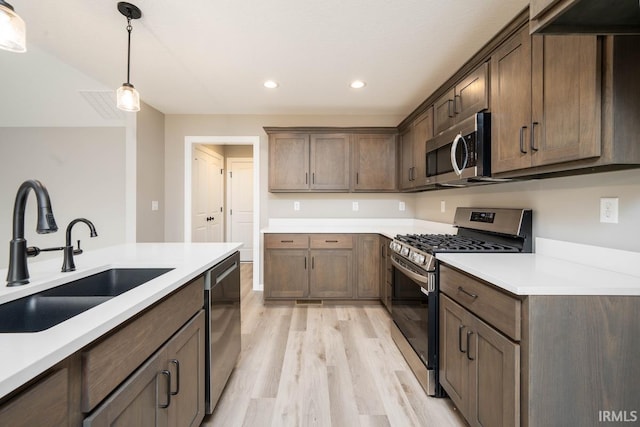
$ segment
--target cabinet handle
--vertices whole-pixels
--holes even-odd
[[[449,118],[453,118],[454,116],[452,109],[453,100],[449,99],[447,100],[448,106],[448,116]]]
[[[167,379],[167,390],[166,397],[167,395],[167,400],[166,404],[159,404],[158,407],[162,409],[165,409],[169,407],[171,402],[171,394],[170,390],[171,384],[171,374],[169,370],[163,370],[161,371],[160,371],[159,375],[164,375]],[[158,400],[157,396],[158,394],[158,388],[157,390],[158,384],[156,380],[156,400]]]
[[[357,171],[356,176],[356,184],[359,184],[359,174]]]
[[[315,173],[316,172],[312,173],[312,184],[315,184]]]
[[[467,291],[461,286],[459,286],[457,290],[469,296],[474,299],[475,299],[479,296],[475,294],[473,294]]]
[[[520,129],[520,151],[522,154],[526,154],[527,152],[524,148],[524,133],[527,128],[527,126],[522,126]]]
[[[535,126],[539,124],[540,123],[533,121],[535,122],[532,122],[531,130],[530,147],[533,152],[537,152],[538,150],[539,149],[535,147]]]
[[[281,243],[293,243],[293,240],[281,240]]]
[[[326,243],[338,243],[338,240],[325,240]]]
[[[308,184],[308,172],[306,172],[305,175],[305,184]]]
[[[459,351],[463,353],[467,352],[462,348],[462,332],[464,328],[465,330],[465,325],[461,325],[463,324],[459,325],[458,336]]]
[[[305,255],[304,262],[304,268],[306,271],[307,267],[307,258]]]
[[[312,257],[312,264],[311,268],[313,269],[315,268],[315,264],[314,260],[315,262],[315,257]]]
[[[176,369],[176,388],[175,392],[173,391],[170,392],[171,395],[176,395],[179,393],[180,389],[180,365],[178,360],[176,359],[172,359],[171,358],[170,363],[175,365]]]
[[[472,331],[468,331],[466,335],[467,349],[467,359],[471,361],[475,360],[475,358],[472,358],[470,355],[470,338],[473,333]]]
[[[461,112],[461,108],[459,112],[457,106],[460,105],[461,107],[462,103],[461,97],[459,94],[455,94],[457,95],[454,95],[454,102],[453,100],[454,108],[454,114],[460,114]],[[456,102],[457,99],[459,99],[459,102]]]

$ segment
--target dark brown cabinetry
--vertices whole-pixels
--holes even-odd
[[[357,236],[357,280],[356,293],[358,298],[363,298],[380,299],[380,265],[381,261],[379,241],[380,242],[379,234],[361,234]]]
[[[601,139],[600,124],[600,44],[596,36],[530,36],[526,26],[492,55],[491,67],[492,71],[492,172],[498,173],[568,162],[600,156]]]
[[[433,108],[428,108],[425,112],[414,121],[400,136],[400,185],[400,190],[416,190],[426,184],[426,141],[433,136]]]
[[[327,191],[349,191],[349,179],[350,151],[349,135],[343,134],[309,134],[283,133],[270,135],[269,146],[269,187],[271,191],[299,191],[304,190]]]
[[[357,299],[362,300],[377,300],[381,298],[381,242],[379,234],[275,234],[265,234],[265,253],[264,300],[324,299],[345,300]]]
[[[199,426],[204,416],[204,311],[203,310],[178,332],[174,336],[170,341],[152,355],[150,359],[127,379],[119,388],[84,421],[84,426],[108,426],[125,425],[148,426]]]
[[[477,112],[488,108],[489,97],[487,80],[488,78],[488,64],[484,63],[465,77],[445,94],[434,103],[434,134],[436,135],[448,129],[455,124]]]
[[[353,144],[352,190],[356,192],[361,191],[375,191],[380,192],[393,191],[397,191],[397,179],[396,166],[397,158],[396,154],[397,150],[395,134],[391,135],[385,134],[356,134],[352,136]]]
[[[380,235],[380,251],[381,255],[380,268],[380,299],[389,312],[391,309],[393,267],[390,260],[391,252],[389,246],[391,239]]]

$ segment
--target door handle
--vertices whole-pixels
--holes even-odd
[[[463,353],[467,352],[462,348],[462,332],[464,328],[465,330],[465,325],[461,325],[463,324],[459,325],[458,336],[459,351]]]
[[[520,152],[523,154],[527,154],[527,152],[524,148],[524,133],[527,128],[527,126],[522,126],[520,129]]]
[[[172,359],[171,358],[170,363],[176,366],[176,390],[174,391],[170,391],[171,396],[172,395],[176,395],[179,393],[180,389],[180,365],[178,360],[176,359]]]
[[[171,400],[171,390],[170,392],[171,384],[171,374],[169,370],[163,370],[159,372],[159,375],[164,375],[167,379],[167,394],[166,392],[167,399],[166,404],[159,404],[158,397],[158,388],[157,375],[156,378],[156,401],[158,405],[159,408],[164,409],[168,408],[170,406]]]
[[[472,331],[468,331],[466,336],[467,348],[467,359],[471,361],[475,360],[475,358],[472,358],[470,355],[470,336],[474,334]]]
[[[535,126],[539,124],[539,122],[534,121],[533,123],[532,121],[531,132],[530,147],[533,152],[539,151],[537,150],[539,149],[535,147]]]

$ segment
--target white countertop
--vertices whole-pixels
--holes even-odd
[[[268,226],[262,229],[261,233],[350,233],[354,234],[365,233],[381,234],[389,238],[393,238],[399,234],[417,234],[440,233],[455,234],[458,230],[450,224],[429,221],[410,219],[400,219],[350,218],[345,219],[337,218],[322,218],[318,219],[310,218],[270,218]]]
[[[29,261],[30,284],[10,288],[0,284],[0,303],[15,299],[111,268],[124,267],[170,268],[174,269],[140,286],[103,303],[49,329],[35,333],[24,333],[0,334],[0,398],[85,346],[210,268],[240,248],[240,243],[144,243],[120,245],[86,252],[75,257],[76,272],[61,273],[62,258],[38,262]],[[0,271],[2,278],[6,277],[7,270]]]
[[[538,238],[536,242],[536,254],[466,253],[443,253],[437,255],[438,260],[457,268],[517,295],[601,295],[640,296],[640,273],[634,266],[640,265],[640,253],[624,251]]]

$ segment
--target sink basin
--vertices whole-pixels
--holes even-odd
[[[171,268],[114,268],[64,284],[54,288],[42,292],[41,295],[46,296],[117,296],[172,270]]]
[[[0,333],[38,332],[47,329],[73,317],[112,298],[147,282],[171,270],[170,268],[143,268],[115,268],[73,281],[42,292],[0,305]]]

